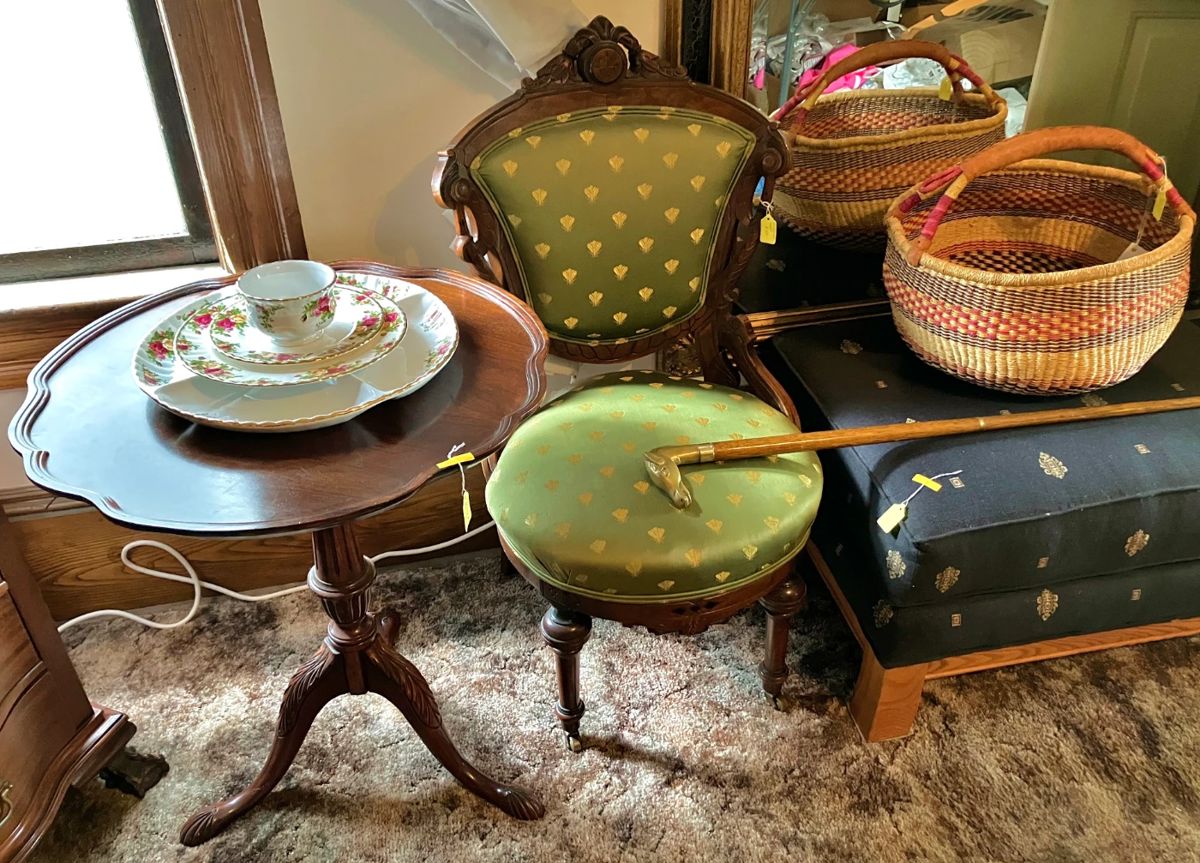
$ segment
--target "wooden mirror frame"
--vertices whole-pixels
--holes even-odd
[[[671,64],[685,67],[694,80],[703,81],[741,98],[744,92],[744,82],[748,66],[750,41],[754,6],[752,0],[663,0],[663,59]],[[686,28],[706,31],[695,35],[708,37],[694,45],[695,57],[685,50],[684,35]]]
[[[705,372],[714,372],[720,365],[715,324],[730,313],[741,276],[757,245],[760,213],[754,199],[759,178],[765,178],[764,196],[772,193],[776,176],[784,169],[788,151],[775,125],[750,104],[717,89],[690,81],[683,70],[646,51],[628,30],[599,16],[568,41],[562,53],[545,64],[535,78],[523,80],[521,89],[472,121],[440,155],[431,186],[436,201],[453,212],[457,236],[452,249],[482,277],[500,285],[525,301],[529,294],[500,216],[467,168],[486,147],[512,130],[560,113],[619,105],[652,105],[709,112],[751,131],[755,136],[754,147],[731,191],[713,246],[711,271],[702,308],[673,326],[636,339],[582,343],[551,338],[551,352],[557,356],[584,362],[621,362],[652,353],[686,335],[694,336]]]

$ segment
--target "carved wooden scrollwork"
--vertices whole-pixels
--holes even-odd
[[[365,651],[376,668],[401,689],[405,698],[421,722],[430,729],[442,726],[439,708],[427,682],[413,663],[393,651],[384,643],[378,641]]]
[[[613,84],[627,76],[636,78],[676,80],[686,78],[686,72],[683,68],[666,63],[656,55],[643,49],[638,40],[625,27],[613,25],[605,16],[597,16],[569,40],[561,53],[543,65],[534,78],[527,78],[522,81],[522,89],[532,92],[549,87],[571,83]]]
[[[335,656],[326,645],[322,644],[313,656],[296,671],[290,680],[280,707],[276,730],[277,737],[286,737],[295,727],[301,709],[309,692],[325,674],[333,663]]]
[[[488,250],[498,248],[501,241],[499,228],[484,198],[455,157],[454,150],[439,153],[439,166],[434,178],[433,187],[434,198],[443,207],[453,212],[456,234],[450,246],[459,259],[471,265],[480,277],[495,283],[501,282],[488,257]]]

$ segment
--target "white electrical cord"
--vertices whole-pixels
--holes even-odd
[[[308,585],[300,585],[264,594],[244,594],[200,579],[195,569],[179,551],[164,543],[151,540],[138,540],[126,544],[121,551],[121,560],[130,570],[156,578],[193,585],[193,598],[191,608],[180,620],[168,623],[160,623],[123,610],[111,609],[93,611],[66,621],[57,628],[60,633],[71,627],[86,621],[107,617],[119,617],[159,630],[168,630],[180,627],[190,622],[198,612],[202,601],[202,589],[207,589],[241,601],[258,602],[269,600],[306,590]],[[165,552],[175,559],[186,572],[186,576],[153,569],[136,564],[128,557],[131,551],[141,547],[152,547]],[[436,552],[460,543],[494,526],[494,521],[489,521],[450,540],[420,548],[387,551],[369,558],[374,564],[387,559]]]

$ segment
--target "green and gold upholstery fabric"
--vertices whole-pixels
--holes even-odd
[[[471,173],[500,214],[524,277],[531,304],[551,334],[560,339],[587,343],[620,342],[654,333],[686,318],[703,304],[714,243],[729,191],[753,149],[754,139],[748,131],[713,114],[659,107],[613,106],[558,115],[509,133],[486,148],[471,165]]]
[[[747,393],[707,383],[646,371],[602,374],[551,403],[516,430],[486,488],[487,506],[505,540],[531,571],[564,590],[619,601],[648,602],[698,597],[727,592],[769,572],[801,550],[816,514],[822,487],[821,464],[812,452],[681,468],[695,498],[691,507],[681,511],[647,478],[641,454],[653,447],[792,433],[797,430],[787,417]]]

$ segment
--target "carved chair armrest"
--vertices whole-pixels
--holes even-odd
[[[436,203],[444,209],[452,211],[454,219],[455,235],[449,247],[462,262],[470,264],[478,276],[500,287],[504,287],[504,274],[489,257],[487,244],[482,241],[478,234],[478,225],[472,221],[473,211],[469,211],[467,202],[471,187],[459,179],[459,165],[450,149],[438,152],[438,162],[431,181],[431,192]]]
[[[753,328],[746,316],[731,314],[718,324],[717,337],[720,348],[731,357],[736,368],[745,379],[748,390],[768,404],[787,416],[800,429],[799,413],[786,389],[764,364],[755,349],[757,342]]]

